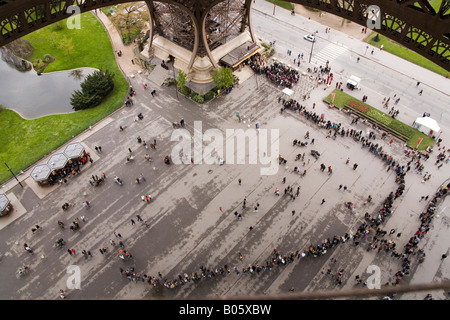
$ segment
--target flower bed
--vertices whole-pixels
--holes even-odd
[[[324,102],[333,104],[340,109],[345,108],[355,111],[355,112],[382,127],[396,136],[404,139],[408,146],[415,148],[419,138],[423,139],[418,149],[420,150],[424,150],[429,146],[434,146],[435,140],[408,125],[373,107],[337,89],[332,92],[335,93],[333,102],[331,102],[331,94],[324,99]]]
[[[365,114],[367,114],[371,109],[367,106],[363,104],[358,101],[354,100],[351,100],[346,104],[352,108],[357,110]]]

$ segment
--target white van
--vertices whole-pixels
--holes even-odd
[[[353,75],[347,80],[347,88],[348,88],[352,90],[356,89],[360,90],[361,89],[360,84],[361,79]]]

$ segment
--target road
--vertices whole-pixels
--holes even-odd
[[[450,98],[448,89],[449,79],[427,79],[428,71],[415,68],[411,68],[413,76],[401,72],[409,63],[404,61],[401,68],[393,69],[390,65],[384,63],[386,59],[380,49],[351,38],[339,31],[335,30],[325,33],[325,26],[320,26],[315,22],[298,15],[293,17],[285,10],[278,9],[275,16],[259,1],[252,12],[252,21],[255,34],[267,42],[276,41],[276,53],[275,57],[293,66],[293,61],[299,53],[305,55],[302,62],[303,68],[324,66],[328,60],[336,80],[345,83],[351,75],[355,75],[362,79],[361,84],[362,90],[355,95],[361,99],[364,94],[368,96],[367,102],[381,109],[383,97],[393,97],[400,98],[400,102],[395,106],[392,102],[390,106],[401,111],[397,119],[411,125],[415,119],[422,116],[426,111],[443,126],[450,121],[450,115],[445,111],[449,108]],[[303,35],[313,33],[318,30],[310,64],[311,43],[304,39]],[[448,140],[450,136],[447,130],[443,130],[442,137]],[[288,57],[286,53],[288,49],[292,51],[292,55]],[[417,81],[422,81],[420,88],[416,87]],[[420,97],[417,93],[424,88],[424,92]],[[389,59],[396,58],[389,55]],[[358,56],[360,60],[358,64],[357,60]]]
[[[252,77],[228,94],[200,106],[181,96],[177,99],[173,88],[157,87],[149,74],[137,74],[130,80],[137,93],[134,107],[120,109],[80,137],[95,159],[93,164],[83,168],[82,174],[71,179],[69,185],[60,185],[41,199],[31,184],[31,178],[26,179],[24,189],[17,185],[10,190],[26,212],[0,231],[0,251],[2,255],[2,284],[0,291],[1,299],[58,299],[59,289],[66,289],[68,299],[107,299],[194,298],[242,295],[287,293],[292,287],[297,291],[348,289],[353,287],[355,274],[367,279],[366,267],[375,264],[382,270],[381,283],[391,282],[394,273],[400,269],[402,263],[386,254],[366,251],[367,242],[359,246],[344,242],[318,258],[308,257],[255,274],[234,274],[234,265],[240,270],[249,265],[263,265],[271,259],[274,247],[282,254],[300,252],[329,238],[349,232],[354,233],[361,223],[365,212],[375,212],[389,193],[397,188],[393,171],[387,171],[384,163],[351,138],[339,137],[335,140],[326,138],[327,132],[297,114],[287,111],[282,114],[276,98],[281,90],[262,77]],[[259,164],[209,165],[205,164],[165,165],[161,159],[174,148],[171,123],[182,118],[186,121],[188,133],[194,136],[193,121],[202,121],[202,130],[217,129],[222,133],[229,129],[252,129],[258,120],[262,129],[279,129],[280,154],[288,159],[288,167],[280,167],[276,175],[262,177]],[[418,227],[418,216],[427,204],[419,201],[421,195],[433,193],[448,175],[448,164],[438,170],[432,158],[424,165],[434,178],[422,184],[422,176],[411,172],[406,177],[406,191],[395,203],[394,212],[381,227],[386,230],[394,229],[404,235],[397,241],[401,248]],[[141,274],[171,279],[185,274],[200,273],[200,265],[213,270],[225,265],[231,269],[229,273],[171,289],[131,281],[120,275],[119,269],[133,267]],[[332,90],[319,87],[311,91],[311,98],[304,102],[308,109],[316,102],[316,112],[345,127],[364,131],[368,129],[363,123],[353,125],[348,115],[328,108],[321,100]],[[343,77],[352,73],[367,77],[371,68],[381,75],[380,65],[363,59],[358,63],[346,60],[344,53],[331,62]],[[438,233],[430,232],[429,241],[442,243],[427,261],[438,279],[448,277],[445,267],[436,256],[448,247],[448,242],[439,242],[448,227],[446,222]],[[307,130],[315,141],[314,148],[322,154],[318,160],[308,155],[311,146],[303,148],[291,146],[293,138],[302,139]],[[119,242],[113,232],[121,234],[126,249],[133,254],[134,260],[123,262],[118,257],[119,248],[110,246],[109,239]],[[67,267],[75,265],[81,269],[80,289],[67,289]],[[401,163],[407,163],[400,141],[389,145],[387,140],[376,140]],[[293,201],[287,196],[277,196],[272,192],[276,187],[283,191],[286,185],[302,187],[300,196]],[[62,220],[68,225],[83,214],[86,218],[79,232],[58,229],[57,221]],[[374,77],[369,100],[389,94],[380,88],[389,88]],[[292,173],[293,166],[304,166],[293,159],[298,152],[305,152],[305,177]],[[89,176],[103,173],[107,176],[106,184],[93,188],[88,182]],[[336,286],[326,269],[334,272],[344,269],[343,286]],[[405,282],[429,281],[429,275],[419,269],[418,273],[405,278]],[[157,150],[148,150],[135,141],[138,135],[148,142],[157,139]],[[15,272],[22,263],[31,265],[31,273],[16,279]],[[404,107],[416,112],[417,104],[401,96]],[[60,236],[68,242],[64,249],[53,248],[53,244]],[[320,171],[321,162],[334,168],[332,175]],[[280,46],[296,36],[281,32]],[[31,256],[21,248],[26,241],[36,252]],[[400,91],[404,75],[392,73]],[[351,214],[344,204],[347,200],[355,203],[355,213]],[[132,149],[135,160],[125,165],[128,148]],[[356,171],[344,163],[347,157],[359,165]],[[124,185],[120,186],[111,181],[114,174],[124,179]],[[66,213],[60,209],[64,202],[76,203]],[[273,29],[282,31],[286,23],[271,22]],[[141,196],[150,193],[154,200],[148,204],[141,200]],[[331,45],[318,39],[317,52]],[[82,249],[92,251],[93,257],[86,260],[81,253]],[[31,234],[31,228],[38,223],[42,228],[39,234]],[[146,181],[136,185],[135,178],[144,173]],[[81,204],[88,199],[93,207],[86,210]],[[234,115],[237,110],[245,121],[239,123]],[[146,162],[143,155],[149,152],[154,162]],[[374,198],[370,204],[362,205],[369,194]],[[66,250],[73,248],[79,253],[71,257]],[[348,191],[337,190],[340,183],[348,186]],[[139,112],[143,112],[144,120],[134,121]],[[241,210],[244,196],[249,210]],[[149,227],[136,220],[139,213]],[[101,145],[103,153],[96,153],[93,147]],[[235,218],[235,210],[243,215],[242,221]],[[99,248],[108,247],[107,254],[100,254]],[[157,88],[157,96],[151,97],[150,90]],[[141,85],[146,81],[150,88],[144,90]],[[414,299],[422,299],[425,293],[415,295]],[[258,212],[253,212],[253,206],[260,204]],[[418,268],[417,261],[413,259],[414,271]],[[127,126],[123,132],[119,131],[119,125]],[[445,298],[446,294],[440,291],[439,298]],[[445,209],[440,217],[448,217]],[[287,178],[285,186],[281,180]]]

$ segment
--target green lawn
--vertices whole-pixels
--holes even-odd
[[[374,39],[377,34],[375,31],[364,40],[374,46],[379,47],[383,44],[385,50],[404,59],[430,70],[439,74],[445,77],[449,76],[449,71],[432,62],[425,57],[386,37],[378,34],[380,41],[374,41]],[[387,19],[385,23],[388,27],[398,31],[400,31],[398,21],[392,17]],[[444,0],[432,0],[428,1],[431,6],[439,15],[439,10]],[[443,7],[444,11],[442,14],[447,15],[450,13],[450,7]],[[416,7],[422,8],[422,3],[417,2],[410,4]],[[424,40],[423,36],[419,35],[418,41]],[[440,48],[439,54],[445,48]],[[426,12],[429,9],[423,8]],[[413,34],[417,36],[417,33]]]
[[[380,41],[373,41],[377,34],[376,32],[371,33],[365,40],[365,41],[372,45],[376,47],[384,46],[383,49],[384,50],[400,57],[413,63],[423,67],[439,74],[445,77],[449,74],[449,71],[432,62],[425,57],[413,51],[382,35],[378,34]]]
[[[81,29],[69,29],[65,28],[59,31],[55,31],[52,25],[41,29],[23,37],[24,39],[29,40],[35,49],[30,60],[42,58],[46,54],[51,54],[56,60],[49,64],[44,72],[49,72],[72,69],[82,67],[92,67],[100,69],[111,68],[113,64],[114,68],[118,70],[108,35],[101,24],[92,13],[88,12],[81,15],[81,22],[80,20]],[[60,40],[66,38],[72,40],[73,49],[69,52],[59,45],[61,41]]]
[[[389,115],[365,103],[360,100],[355,98],[337,89],[333,91],[336,94],[333,103],[336,107],[341,108],[348,105],[351,100],[354,100],[367,107],[370,110],[366,113],[366,117],[369,119],[378,121],[392,130],[398,133],[407,137],[407,145],[414,148],[419,138],[423,139],[418,149],[423,150],[429,146],[433,146],[435,142],[432,138],[426,135],[406,124],[398,120],[393,118]],[[331,101],[331,94],[324,99],[325,102],[330,103]]]
[[[265,0],[272,3],[276,5],[286,9],[291,10],[294,8],[291,2],[278,0]]]
[[[65,29],[58,31],[51,25],[28,35],[24,38],[28,39],[35,48],[32,59],[41,58],[46,54],[52,55],[56,60],[47,67],[46,72],[70,69],[81,67],[92,67],[100,69],[107,69],[115,74],[114,80],[115,88],[105,101],[97,107],[68,114],[53,115],[31,120],[25,120],[12,110],[0,110],[0,161],[6,161],[15,173],[28,167],[52,151],[117,109],[122,106],[123,101],[128,89],[128,84],[117,66],[108,35],[101,24],[90,12],[81,15],[81,29]],[[64,49],[58,47],[54,40],[63,37],[72,39],[73,49],[68,55]],[[0,184],[12,176],[5,166],[1,162],[0,167]]]

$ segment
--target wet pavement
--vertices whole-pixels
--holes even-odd
[[[392,282],[395,272],[401,269],[401,262],[382,252],[366,251],[366,242],[357,247],[349,243],[342,243],[318,258],[306,257],[254,275],[234,274],[234,265],[241,269],[249,265],[262,265],[271,258],[274,247],[282,254],[304,250],[336,235],[342,236],[347,232],[353,233],[364,220],[364,213],[376,211],[389,193],[396,190],[395,175],[380,159],[349,137],[327,138],[327,131],[291,111],[281,113],[277,98],[281,90],[263,77],[251,77],[227,94],[199,106],[176,92],[173,87],[162,87],[152,81],[152,75],[129,70],[130,80],[137,93],[132,108],[123,107],[80,136],[78,140],[91,150],[100,145],[103,151],[96,154],[94,163],[85,167],[80,175],[69,180],[69,185],[60,185],[41,199],[30,186],[31,178],[26,179],[23,190],[18,184],[8,189],[25,208],[24,213],[10,224],[3,225],[0,234],[0,251],[2,255],[2,283],[0,295],[3,299],[59,299],[58,291],[65,288],[68,299],[106,299],[195,298],[242,295],[287,293],[293,287],[295,291],[338,290],[354,288],[354,276],[359,275],[365,280],[369,275],[366,271],[370,264],[381,268],[381,283]],[[217,129],[225,135],[227,129],[254,129],[257,121],[262,129],[278,129],[280,154],[288,160],[287,167],[281,165],[276,175],[264,176],[260,174],[260,165],[246,164],[204,164],[166,165],[162,160],[177,143],[170,140],[173,132],[172,123],[183,118],[186,123],[186,130],[194,137],[194,121],[202,121],[202,130]],[[385,230],[395,229],[403,235],[395,240],[398,248],[403,248],[420,224],[419,215],[426,206],[419,196],[435,192],[448,174],[448,164],[437,170],[432,156],[425,164],[426,170],[434,177],[422,184],[422,176],[412,172],[406,174],[406,191],[395,201],[393,213],[381,227]],[[430,251],[424,265],[412,260],[414,273],[404,279],[404,283],[420,283],[448,279],[447,261],[440,261],[440,255],[448,249],[448,218],[447,201],[438,210],[443,212],[421,244]],[[133,266],[141,274],[172,279],[184,274],[200,273],[200,266],[215,269],[226,265],[231,269],[230,273],[172,289],[130,281],[120,275],[119,269]],[[362,123],[351,124],[352,118],[346,113],[328,107],[322,100],[331,90],[320,87],[310,91],[311,98],[301,103],[311,110],[314,102],[316,112],[348,128],[366,131],[368,127]],[[407,161],[402,143],[397,141],[389,145],[390,136],[383,140],[378,137],[375,141],[404,165]],[[77,265],[81,271],[81,289],[66,289],[69,265]],[[119,248],[110,246],[109,239],[119,242],[113,232],[121,234],[126,249],[133,254],[135,260],[123,262],[118,256]],[[86,219],[79,232],[58,229],[57,221],[62,220],[68,225],[82,214]],[[302,139],[307,130],[315,141],[314,146],[300,147],[291,145],[293,139]],[[300,196],[293,201],[282,193],[287,185],[301,188]],[[106,182],[97,188],[87,182],[93,173],[100,176],[104,171],[107,177]],[[336,286],[326,269],[335,272],[344,268],[342,286]],[[22,263],[31,265],[31,273],[16,279],[15,272]],[[146,149],[135,141],[138,135],[148,143],[158,140],[156,150]],[[54,248],[54,242],[61,237],[67,241],[66,248]],[[331,176],[320,170],[321,162],[333,168]],[[308,172],[304,177],[292,172],[295,165]],[[75,203],[74,207],[63,213],[61,206],[64,202]],[[36,251],[30,256],[21,245],[26,242]],[[356,205],[352,214],[343,204],[349,200]],[[322,155],[317,160],[308,154],[312,147]],[[82,249],[92,251],[93,257],[86,260],[81,253]],[[140,197],[150,193],[154,201],[147,204]],[[306,152],[304,163],[295,160],[296,154]],[[135,160],[125,165],[129,147]],[[114,174],[123,179],[124,183],[121,187],[113,181]],[[142,172],[147,180],[136,185],[135,180]],[[35,223],[43,228],[38,234],[31,234]],[[413,299],[423,299],[425,293],[404,296]],[[82,203],[87,200],[91,203],[91,209],[84,209]],[[66,251],[73,248],[79,253],[71,257]],[[134,121],[140,111],[144,116],[143,121]],[[368,205],[363,204],[369,193],[373,199]],[[338,190],[340,183],[349,187],[347,191]],[[107,246],[109,252],[102,255],[98,250]],[[441,291],[435,295],[447,300],[447,295]],[[147,152],[153,159],[152,163],[143,158]],[[235,210],[242,214],[242,220],[235,219]],[[247,210],[242,210],[243,198],[247,199]],[[252,212],[256,202],[260,204],[258,212]],[[140,215],[146,224],[138,222],[135,215]],[[241,114],[242,122],[237,121],[236,110]],[[149,93],[154,89],[158,90],[155,98]],[[280,189],[281,196],[274,195],[275,188]],[[149,88],[144,90],[141,83],[149,83]],[[354,162],[360,164],[356,170],[351,167]],[[119,125],[126,126],[124,131],[119,131]],[[349,156],[351,164],[344,164]],[[279,155],[269,154],[274,159]]]

